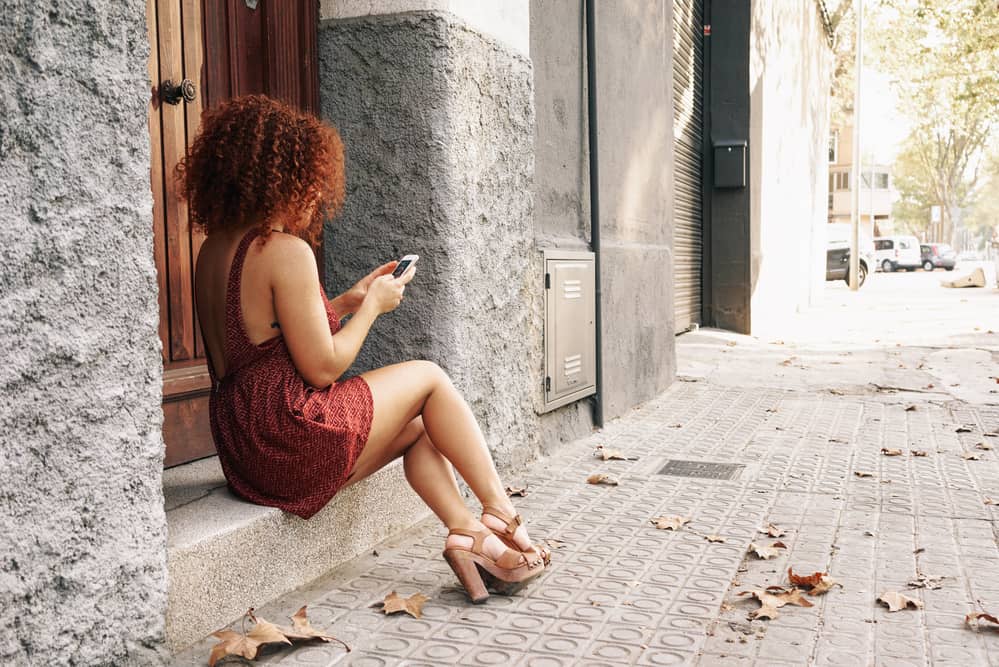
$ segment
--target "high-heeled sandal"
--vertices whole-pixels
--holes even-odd
[[[518,550],[508,549],[495,561],[484,552],[485,539],[494,534],[488,530],[473,531],[455,528],[450,530],[448,536],[457,535],[473,538],[472,548],[462,547],[449,547],[444,549],[443,555],[465,589],[474,604],[481,604],[489,598],[487,584],[497,584],[501,588],[506,584],[520,584],[544,572],[543,563],[531,564],[525,554]],[[510,592],[509,588],[502,592]]]
[[[481,514],[488,514],[506,523],[504,530],[489,528],[509,548],[527,555],[531,563],[539,560],[546,566],[550,565],[551,555],[550,551],[542,545],[533,544],[531,550],[525,552],[514,540],[514,536],[518,527],[524,523],[520,513],[512,517],[496,507],[485,505]]]

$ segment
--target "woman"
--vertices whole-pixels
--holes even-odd
[[[352,364],[376,318],[397,308],[416,270],[414,265],[398,278],[392,276],[396,261],[382,265],[330,302],[321,287],[313,250],[326,219],[340,210],[344,197],[344,155],[336,130],[265,96],[254,95],[232,100],[205,114],[199,135],[178,171],[191,220],[207,234],[196,263],[195,290],[198,314],[213,383],[210,405],[211,426],[223,470],[233,492],[251,502],[278,507],[308,520],[342,488],[368,476],[402,455],[407,481],[449,529],[444,555],[474,603],[488,598],[486,583],[520,583],[544,571],[548,552],[533,545],[500,480],[473,414],[443,371],[432,362],[414,361],[388,366],[347,379],[340,378]],[[482,503],[483,515],[477,520],[464,505],[453,475],[452,463]]]

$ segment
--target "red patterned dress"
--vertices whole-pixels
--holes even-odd
[[[370,433],[373,409],[370,389],[362,377],[352,377],[320,390],[309,386],[298,372],[281,334],[256,346],[247,338],[240,302],[242,269],[248,248],[258,234],[254,228],[242,239],[232,262],[226,292],[225,377],[219,378],[209,362],[211,378],[210,422],[222,469],[233,493],[255,504],[277,507],[307,519],[320,510],[344,485]],[[332,335],[340,329],[340,321],[319,284]]]

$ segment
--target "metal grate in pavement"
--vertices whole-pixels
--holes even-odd
[[[745,467],[741,464],[731,464],[699,461],[679,460],[668,460],[666,464],[659,470],[658,474],[687,477],[722,480],[732,480],[737,478]]]

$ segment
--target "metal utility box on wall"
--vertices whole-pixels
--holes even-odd
[[[746,186],[746,154],[747,142],[743,139],[733,141],[718,141],[713,144],[714,174],[714,186],[718,188],[741,188]]]
[[[593,252],[545,250],[543,255],[545,274],[545,325],[544,329],[545,371],[543,411],[548,411],[596,393],[595,354],[595,258]]]

